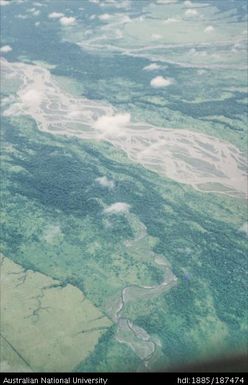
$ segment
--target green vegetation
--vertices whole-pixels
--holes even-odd
[[[115,334],[115,326],[111,326],[108,330],[99,340],[94,352],[83,362],[75,369],[75,371],[82,372],[122,372],[131,371],[135,372],[140,364],[141,366],[141,362],[138,358],[126,345],[118,343],[114,338]]]
[[[40,273],[26,270],[6,257],[1,257],[1,311],[4,315],[1,319],[1,335],[4,343],[1,347],[1,362],[11,364],[12,368],[20,367],[21,371],[25,370],[42,371],[70,371],[82,360],[86,358],[93,350],[99,339],[113,323],[101,313],[84,295],[79,289],[71,285],[64,285]]]
[[[128,303],[122,314],[160,340],[161,346],[157,352],[159,361],[173,364],[177,361],[189,360],[220,352],[225,349],[244,349],[247,333],[245,328],[246,290],[245,270],[247,245],[245,235],[238,230],[245,221],[245,205],[243,201],[211,194],[198,193],[189,188],[159,177],[139,166],[135,166],[123,155],[106,143],[97,144],[40,133],[30,119],[3,119],[2,126],[3,159],[1,169],[3,174],[2,193],[3,210],[2,221],[2,246],[4,254],[27,269],[43,273],[66,284],[70,283],[82,290],[88,299],[105,314],[110,303],[120,295],[122,289],[129,285],[159,285],[163,276],[159,267],[148,256],[153,251],[167,259],[178,280],[177,286],[155,298],[144,299]],[[115,325],[100,340],[94,351],[75,369],[84,371],[103,370],[134,370],[141,362],[127,346],[114,340]],[[132,215],[105,215],[103,209],[116,202],[125,202],[129,204]],[[125,241],[134,239],[140,230],[139,223],[146,225],[148,235],[140,247],[126,247]],[[115,182],[114,189],[107,189],[97,183],[96,178],[104,175]]]

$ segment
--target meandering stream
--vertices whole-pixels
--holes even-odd
[[[126,305],[131,302],[138,302],[139,300],[152,298],[158,296],[167,291],[172,287],[176,285],[177,279],[173,273],[166,259],[154,253],[152,250],[148,249],[146,252],[146,257],[148,256],[164,271],[164,277],[162,282],[157,285],[151,286],[144,286],[132,285],[124,287],[121,292],[120,296],[117,300],[112,302],[108,309],[108,312],[110,316],[117,325],[116,339],[121,343],[127,344],[143,362],[144,366],[148,367],[150,362],[154,355],[159,344],[159,340],[157,336],[151,336],[141,327],[136,325],[129,319],[125,317],[124,312]],[[134,240],[126,241],[125,245],[128,250],[136,247],[141,241],[144,241],[147,236],[146,227],[140,221],[137,226],[137,217],[136,219],[136,236]],[[133,220],[134,218],[133,214],[128,214],[129,219]]]

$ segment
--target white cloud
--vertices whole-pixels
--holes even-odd
[[[16,17],[16,18],[23,19],[23,20],[28,18],[28,15],[18,14]]]
[[[188,52],[190,56],[206,57],[207,56],[207,52],[203,50],[199,51],[194,48],[191,48]]]
[[[40,14],[40,10],[38,10],[34,8],[30,9],[29,9],[26,11],[32,14],[32,15],[37,16]]]
[[[35,22],[35,25],[36,27],[40,25],[40,22]]]
[[[2,0],[0,0],[0,6],[3,6],[11,4],[10,3],[10,1]]]
[[[190,0],[186,0],[185,2],[184,0],[184,4],[186,7],[190,7],[189,8],[193,6],[193,4]]]
[[[176,0],[157,0],[157,4],[161,4],[162,5],[175,3],[178,1]]]
[[[115,37],[119,39],[123,37],[123,32],[120,30],[116,30],[115,33]]]
[[[163,21],[164,24],[171,24],[177,22],[179,22],[179,20],[175,18],[169,18]]]
[[[91,30],[86,30],[84,34],[86,35],[84,36],[88,36],[92,34],[94,32]]]
[[[113,180],[109,179],[105,176],[97,178],[96,177],[96,182],[100,184],[102,186],[107,188],[112,189],[115,187],[115,184]]]
[[[63,238],[63,234],[61,230],[60,225],[48,225],[44,231],[43,233],[43,237],[46,242],[50,244],[52,244],[62,238]]]
[[[185,11],[185,15],[188,16],[194,16],[198,15],[198,11],[195,9],[189,9]]]
[[[111,15],[106,13],[98,16],[99,20],[104,21],[106,21],[110,19],[111,17]]]
[[[104,213],[109,214],[117,214],[128,213],[130,208],[130,205],[124,202],[117,202],[104,209]]]
[[[65,17],[60,18],[60,20],[59,20],[62,25],[65,26],[70,26],[76,24],[76,19],[73,17],[69,17],[63,16]]]
[[[213,26],[210,25],[206,27],[204,31],[204,32],[209,33],[213,32],[215,30]]]
[[[10,96],[2,98],[1,102],[2,104],[2,106],[10,106],[8,105],[12,104],[16,102],[16,97],[14,95],[10,95]]]
[[[107,5],[111,5],[113,7],[117,8],[121,9],[119,8],[123,8],[127,9],[130,8],[130,2],[129,0],[125,0],[121,1],[122,0],[119,0],[115,1],[108,1],[104,3],[101,3],[104,5],[102,6]]]
[[[38,106],[40,103],[42,99],[42,94],[38,91],[35,89],[30,89],[23,93],[22,92],[21,98],[25,105],[30,106]]]
[[[158,76],[154,78],[153,78],[150,83],[151,86],[155,88],[159,88],[166,87],[172,84],[172,80],[167,78],[165,78],[162,76]]]
[[[122,24],[128,23],[132,21],[132,20],[128,15],[120,14],[119,14],[120,16],[119,23]]]
[[[195,55],[197,51],[195,48],[192,48],[187,52],[191,55]]]
[[[248,223],[244,223],[239,229],[239,231],[247,235],[245,236],[248,236]]]
[[[6,46],[2,46],[0,49],[0,52],[4,53],[8,53],[8,52],[12,51],[12,47],[8,45],[4,45]]]
[[[144,67],[143,70],[147,71],[151,71],[160,69],[162,67],[156,63],[151,63],[151,64]]]
[[[157,40],[162,38],[163,37],[159,34],[152,34],[152,39]]]
[[[95,123],[94,126],[97,130],[101,131],[104,133],[110,134],[119,135],[123,130],[130,122],[131,117],[129,113],[118,113],[120,114],[112,115],[105,115],[98,118]]]
[[[201,76],[207,73],[207,71],[202,69],[200,70],[199,71],[198,69],[197,74]]]
[[[72,111],[68,113],[68,117],[73,118],[79,119],[80,117],[81,115],[82,117],[82,111],[74,109],[72,110],[70,110]]]
[[[53,19],[54,17],[54,19],[63,17],[65,15],[62,13],[57,12],[53,12],[49,14],[48,17]]]

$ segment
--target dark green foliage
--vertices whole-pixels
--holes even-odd
[[[124,247],[124,240],[135,238],[126,216],[103,216],[103,208],[115,202],[127,202],[131,207],[131,211],[147,228],[148,234],[158,241],[152,251],[167,258],[178,281],[177,287],[158,297],[131,303],[126,308],[125,315],[152,335],[158,336],[162,344],[161,351],[168,363],[189,360],[216,350],[221,346],[233,346],[238,349],[246,339],[245,331],[241,328],[246,316],[246,287],[245,272],[247,247],[244,235],[236,230],[231,223],[218,217],[218,213],[226,213],[222,201],[207,195],[198,193],[167,180],[163,181],[154,174],[138,166],[131,166],[128,161],[118,161],[114,159],[114,151],[107,146],[101,147],[74,139],[56,137],[40,132],[27,121],[26,127],[15,126],[4,118],[2,135],[4,147],[11,145],[15,151],[6,151],[2,169],[5,177],[2,190],[3,204],[3,230],[1,234],[4,253],[26,268],[40,271],[66,283],[71,283],[82,289],[89,299],[104,311],[106,305],[127,285],[160,284],[163,279],[162,270],[151,260],[142,263],[143,255],[133,254]],[[77,370],[81,371],[134,370],[139,364],[127,346],[119,343],[113,339],[113,328],[100,341],[91,355]],[[115,188],[107,191],[94,181],[103,174],[115,181]],[[216,322],[216,334],[221,333],[221,345],[211,340],[211,333],[215,333],[215,326],[208,321],[204,323],[208,316]],[[47,234],[59,225],[60,233],[55,238],[47,239]],[[113,224],[106,228],[106,219]],[[232,209],[230,205],[228,216],[232,216]],[[185,273],[189,274],[189,279],[185,280]]]
[[[100,339],[93,353],[83,362],[74,370],[80,372],[115,372],[136,371],[141,362],[138,358],[126,345],[118,343],[114,338],[115,332],[115,326],[112,326]]]

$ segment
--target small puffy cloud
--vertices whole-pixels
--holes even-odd
[[[37,16],[40,14],[40,10],[38,10],[35,8],[30,8],[32,9],[28,9],[27,12],[31,13],[32,15]]]
[[[35,25],[36,27],[40,25],[40,24],[39,20],[38,22],[35,22]]]
[[[121,18],[119,19],[119,23],[121,24],[125,24],[130,22],[133,20],[127,15],[123,15],[125,14],[121,15],[120,13]]]
[[[185,16],[191,16],[189,17],[194,16],[198,15],[198,11],[195,9],[189,9],[185,11]]]
[[[12,47],[8,45],[4,45],[6,46],[2,46],[0,49],[0,52],[3,53],[7,53],[11,51],[12,51]]]
[[[95,128],[103,133],[118,135],[123,131],[123,130],[130,122],[131,117],[129,113],[118,113],[120,114],[112,115],[106,115],[99,117],[96,121],[94,125]]]
[[[105,187],[109,189],[113,189],[115,186],[115,184],[113,180],[109,179],[105,176],[97,178],[96,177],[96,182],[100,184],[103,187]]]
[[[210,25],[208,26],[204,29],[204,32],[209,33],[211,33],[215,30],[213,26]]]
[[[93,31],[89,29],[90,30],[86,30],[84,34],[86,35],[84,36],[88,36],[92,34],[93,32]]]
[[[195,55],[197,52],[198,51],[194,48],[192,48],[188,51],[189,55]]]
[[[177,2],[177,0],[157,0],[157,4],[161,5],[172,4]]]
[[[123,37],[123,32],[120,30],[116,30],[115,33],[115,37],[119,39]]]
[[[110,19],[111,17],[111,15],[106,13],[98,16],[99,20],[104,21],[106,21]]]
[[[70,26],[76,24],[76,20],[75,17],[69,17],[63,16],[65,17],[61,17],[59,21],[60,21],[61,25],[66,26]]]
[[[1,102],[2,104],[2,106],[10,106],[8,105],[12,104],[16,102],[16,97],[14,95],[10,95],[10,96],[2,98]]]
[[[0,0],[0,6],[3,6],[11,4],[10,3],[10,1],[4,0]]]
[[[52,244],[57,241],[62,239],[64,235],[63,234],[61,230],[60,225],[48,225],[44,231],[43,234],[43,238],[47,243]]]
[[[82,111],[76,109],[72,109],[68,114],[68,117],[73,118],[79,119],[80,117],[81,115],[82,117]]]
[[[191,48],[188,52],[189,55],[192,56],[205,57],[207,56],[207,52],[203,50],[200,51],[195,49],[196,48]]]
[[[119,8],[123,8],[127,9],[130,8],[130,1],[128,0],[115,0],[117,1],[112,0],[108,0],[106,1],[104,2],[106,3],[102,3],[100,4],[101,6],[110,5],[113,7],[117,8],[121,9]]]
[[[191,8],[189,7],[193,7],[193,3],[189,0],[185,0],[187,1],[184,1],[184,4],[185,6]]]
[[[154,88],[159,88],[166,87],[172,84],[172,80],[167,78],[165,78],[162,76],[158,76],[154,78],[153,78],[150,83],[150,85]]]
[[[152,71],[157,70],[161,68],[161,66],[156,63],[151,63],[151,64],[144,67],[143,70],[148,71]]]
[[[248,223],[244,223],[239,229],[239,231],[243,233],[248,237]]]
[[[35,89],[30,89],[21,94],[21,98],[25,105],[30,106],[35,106],[39,105],[42,99],[42,94],[38,91]]]
[[[161,39],[162,36],[159,34],[152,34],[152,39],[156,40]]]
[[[24,20],[28,18],[28,15],[19,14],[15,17],[17,18],[22,19]]]
[[[207,71],[202,69],[200,70],[198,70],[197,73],[200,77],[201,76],[207,73]]]
[[[163,21],[164,24],[170,24],[174,23],[179,22],[179,20],[175,18],[169,18]]]
[[[113,204],[104,209],[104,213],[107,214],[124,214],[129,212],[130,206],[130,205],[124,202],[117,202]]]
[[[64,14],[59,12],[53,12],[49,14],[48,17],[52,19],[54,19],[64,17]]]

